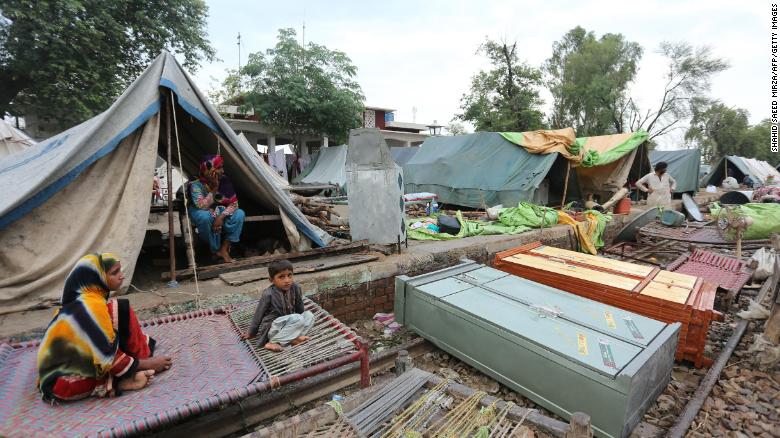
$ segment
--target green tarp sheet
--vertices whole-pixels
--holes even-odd
[[[575,139],[571,145],[567,146],[567,150],[573,155],[579,155],[580,150],[585,148],[585,154],[582,161],[578,166],[587,167],[591,167],[602,166],[616,161],[631,152],[638,147],[648,139],[648,133],[644,130],[640,130],[633,133],[626,139],[617,144],[600,144],[596,147],[587,149],[586,145],[589,140],[593,140],[601,138],[607,139],[609,136],[580,137]],[[503,132],[499,134],[505,139],[517,145],[524,147],[523,140],[523,133],[513,132]]]
[[[467,135],[430,137],[420,146],[420,150],[403,166],[406,193],[429,192],[438,194],[440,202],[473,208],[491,207],[499,204],[516,205],[522,201],[535,201],[537,189],[552,167],[559,154],[532,154],[505,139],[499,133],[481,132]]]
[[[501,234],[508,235],[519,234],[530,230],[531,228],[524,226],[508,226],[496,221],[492,222],[488,222],[464,220],[460,211],[457,211],[456,216],[461,225],[461,231],[456,235],[445,233],[431,233],[411,228],[411,224],[430,218],[413,218],[407,220],[407,235],[409,239],[416,240],[450,240],[481,235],[496,235]]]
[[[583,213],[592,213],[597,217],[598,223],[597,227],[594,230],[590,237],[593,242],[595,247],[599,249],[604,247],[605,243],[603,239],[604,232],[606,228],[607,223],[612,220],[612,213],[606,213],[606,214],[593,210],[588,210]]]
[[[544,207],[529,203],[521,202],[517,207],[505,208],[499,214],[499,221],[503,224],[509,226],[522,226],[534,228],[550,227],[556,225],[558,221],[558,214],[556,210],[548,207]]]
[[[768,239],[770,234],[780,232],[780,204],[772,203],[749,203],[734,207],[738,213],[752,218],[753,222],[747,229],[743,235],[743,239],[748,240],[753,240]],[[726,214],[722,207],[717,203],[713,203],[710,208],[711,215],[716,218]],[[729,233],[726,235],[733,238],[733,234]]]
[[[393,159],[399,166],[403,166],[419,151],[419,147],[391,147],[390,149]]]
[[[701,154],[699,149],[687,149],[683,150],[667,151],[656,150],[650,151],[649,156],[652,167],[659,162],[663,161],[668,164],[667,173],[675,179],[677,183],[675,193],[697,192],[699,187],[699,173],[701,158]]]
[[[638,147],[648,139],[648,132],[642,130],[633,133],[629,138],[618,144],[611,147],[607,150],[603,151],[598,151],[594,149],[587,149],[582,162],[579,166],[586,167],[594,167],[608,164],[618,160]],[[575,140],[575,145],[579,148],[585,147],[587,142],[592,137],[580,137]]]

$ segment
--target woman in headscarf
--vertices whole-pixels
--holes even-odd
[[[61,301],[61,306],[48,326],[38,350],[38,387],[44,400],[77,400],[93,395],[99,397],[117,395],[122,391],[139,390],[150,384],[154,374],[169,369],[172,363],[171,357],[152,357],[155,345],[155,340],[143,333],[136,317],[127,300],[109,299],[109,292],[120,288],[124,279],[119,260],[111,253],[94,253],[82,257],[67,277]]]
[[[235,243],[239,241],[245,217],[244,212],[238,206],[238,202],[232,183],[224,174],[223,159],[220,155],[207,155],[201,163],[198,178],[188,183],[188,189],[190,201],[189,215],[196,226],[201,239],[208,243],[215,258],[220,258],[225,262],[232,262],[229,252],[231,242]]]

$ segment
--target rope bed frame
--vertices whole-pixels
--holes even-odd
[[[255,302],[154,318],[140,323],[144,330],[158,340],[157,354],[174,355],[174,368],[157,376],[150,387],[107,399],[90,398],[75,402],[49,404],[41,400],[35,385],[35,359],[39,341],[0,345],[0,436],[61,436],[65,434],[104,437],[123,437],[146,433],[237,403],[247,398],[355,361],[361,361],[361,384],[368,386],[368,345],[346,326],[309,299],[304,303],[315,315],[315,327],[311,330],[312,340],[298,347],[288,348],[285,356],[273,357],[253,344],[239,341],[244,317],[249,312],[250,322]]]
[[[315,317],[315,324],[308,333],[310,340],[293,348],[287,348],[283,351],[277,353],[266,350],[257,337],[249,340],[244,343],[250,352],[254,356],[268,378],[277,377],[342,356],[359,352],[361,344],[356,334],[348,327],[335,318],[310,299],[304,298],[304,309],[312,312]],[[230,317],[239,333],[247,333],[255,310],[256,301],[252,302],[239,304],[229,312]]]

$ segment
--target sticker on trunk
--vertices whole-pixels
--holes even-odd
[[[615,369],[617,369],[612,350],[611,346],[606,339],[599,339],[599,346],[601,354],[602,360],[605,366]]]
[[[604,311],[604,316],[608,326],[611,329],[616,329],[616,323],[613,314],[609,311]]]
[[[644,339],[643,335],[642,334],[634,322],[630,317],[627,316],[623,318],[623,319],[626,325],[635,339]]]
[[[586,335],[582,333],[578,333],[578,351],[580,355],[587,356],[588,354],[587,337]]]

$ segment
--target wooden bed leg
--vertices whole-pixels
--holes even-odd
[[[370,386],[371,377],[370,373],[369,354],[369,342],[361,340],[359,350],[360,348],[360,384],[362,388],[366,388]]]
[[[586,414],[581,412],[574,412],[571,417],[568,430],[565,434],[565,438],[592,438],[593,434],[590,417]]]

